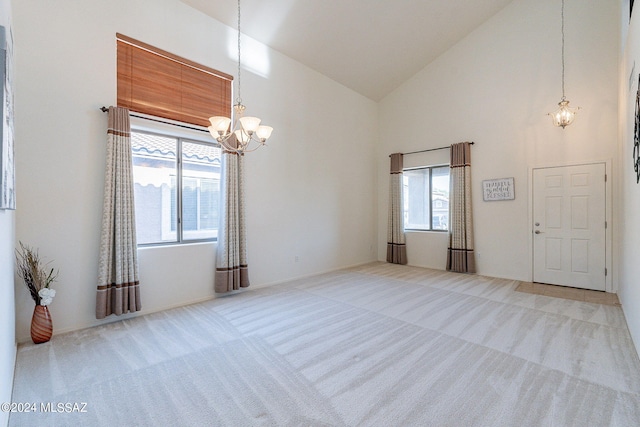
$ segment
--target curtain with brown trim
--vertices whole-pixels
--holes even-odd
[[[450,204],[449,245],[447,257],[447,271],[471,273],[476,273],[475,257],[473,243],[472,205],[471,200],[471,145],[468,141],[451,145],[450,152]]]
[[[407,264],[407,260],[405,239],[403,217],[403,174],[403,154],[399,153],[395,153],[391,155],[390,181],[390,192],[388,222],[388,227],[387,262],[399,264]]]
[[[100,250],[98,282],[96,301],[96,318],[101,319],[112,314],[118,315],[141,310],[138,273],[134,194],[129,112],[126,108],[110,107],[108,115],[107,148],[102,227]]]
[[[223,150],[221,172],[221,210],[216,257],[215,292],[223,293],[248,287],[249,283],[247,256],[244,193],[244,155]],[[233,135],[228,143],[233,144],[237,143]]]

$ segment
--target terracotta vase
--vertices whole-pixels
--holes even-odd
[[[52,321],[50,313],[47,306],[38,305],[35,306],[31,324],[31,335],[32,341],[36,344],[48,342],[52,335]]]

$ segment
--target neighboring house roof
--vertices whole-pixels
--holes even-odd
[[[138,154],[164,158],[176,158],[176,144],[175,139],[151,134],[141,133],[133,133],[131,139],[132,151]],[[220,164],[221,148],[194,142],[183,145],[182,154],[184,158],[189,159],[195,162],[210,163]]]

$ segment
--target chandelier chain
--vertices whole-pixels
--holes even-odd
[[[272,126],[261,125],[261,119],[257,117],[247,116],[244,115],[245,107],[242,103],[241,92],[241,72],[242,70],[241,59],[241,0],[237,0],[237,58],[238,56],[237,93],[236,102],[231,113],[230,117],[222,116],[214,116],[209,118],[211,125],[208,129],[212,136],[226,152],[242,154],[254,151],[263,146],[270,137],[273,130]]]
[[[562,41],[562,100],[566,100],[565,93],[565,41],[564,18],[564,8],[565,2],[562,0],[561,19],[562,23],[561,27]]]
[[[237,32],[238,41],[237,39],[238,61],[238,81],[237,86],[238,94],[236,100],[236,102],[239,106],[242,102],[241,93],[241,15],[240,0],[238,0],[238,10],[237,17],[238,23],[237,28]]]
[[[565,93],[565,76],[566,72],[565,67],[565,0],[561,0],[561,48],[562,82],[562,96],[561,100],[558,104],[559,108],[554,112],[548,114],[552,119],[554,125],[563,129],[574,121],[576,115],[580,107],[573,108],[569,107],[569,102],[566,98]]]

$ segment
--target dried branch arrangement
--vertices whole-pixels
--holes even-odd
[[[49,290],[50,284],[56,280],[59,272],[52,268],[49,270],[48,263],[44,263],[40,258],[38,251],[26,246],[20,241],[20,249],[16,249],[16,261],[18,272],[22,278],[36,304],[39,305],[48,305],[55,294],[55,290]],[[41,292],[43,289],[47,289],[47,291]]]

